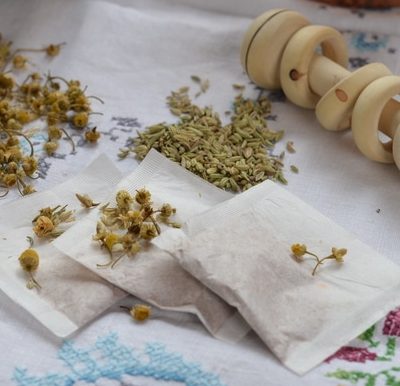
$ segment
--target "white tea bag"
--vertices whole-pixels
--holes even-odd
[[[19,198],[0,207],[0,280],[0,289],[14,301],[28,311],[40,322],[58,336],[66,337],[97,316],[127,294],[104,280],[56,249],[49,240],[38,239],[33,232],[32,221],[42,208],[68,205],[68,210],[76,209],[75,214],[76,221],[88,215],[90,209],[84,209],[76,198],[74,193],[87,194],[96,201],[102,201],[121,178],[120,173],[106,156],[100,156],[80,174],[57,186],[50,190]],[[42,288],[28,289],[26,285],[29,278],[21,267],[18,259],[21,253],[29,247],[27,237],[32,237],[34,241],[33,247],[39,255],[39,266],[33,275]]]
[[[285,190],[270,181],[267,181],[189,220],[183,229],[175,229],[166,232],[153,241],[157,246],[170,252],[179,260],[183,267],[239,311],[264,342],[287,367],[300,374],[307,372],[341,347],[364,331],[400,303],[400,267],[374,251],[351,234]],[[343,263],[331,258],[319,266],[313,277],[312,273],[316,261],[307,254],[298,262],[291,253],[291,246],[296,243],[305,244],[307,249],[321,258],[330,255],[332,247],[348,248]]]
[[[180,267],[177,261],[167,253],[152,245],[142,250],[133,257],[125,257],[112,268],[100,268],[96,265],[109,261],[109,254],[105,248],[101,249],[99,242],[93,241],[92,237],[96,232],[96,225],[100,215],[98,210],[72,227],[53,243],[57,248],[105,279],[133,295],[162,309],[195,313],[213,335],[226,340],[239,340],[248,332],[249,327],[234,308],[230,306]],[[115,193],[120,190],[126,190],[134,196],[137,189],[145,188],[150,191],[154,208],[167,202],[177,209],[173,220],[180,223],[192,216],[208,209],[214,205],[232,197],[231,194],[219,189],[176,164],[152,149],[134,172],[120,182],[110,198],[111,206],[115,206]],[[165,227],[162,232],[171,228]]]

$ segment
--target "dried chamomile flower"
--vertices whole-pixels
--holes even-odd
[[[94,127],[94,128],[86,132],[85,133],[85,137],[86,141],[90,142],[91,143],[96,143],[100,137],[100,133],[98,132],[96,127]]]
[[[102,100],[94,96],[87,96],[79,81],[73,80],[69,81],[52,75],[43,76],[38,72],[28,73],[24,80],[15,78],[21,76],[21,71],[25,70],[29,61],[26,52],[40,52],[52,56],[58,55],[63,44],[51,44],[46,47],[37,49],[11,49],[12,44],[0,37],[0,185],[5,191],[5,196],[12,187],[17,188],[22,195],[31,193],[35,189],[25,182],[29,178],[36,179],[32,176],[38,167],[34,158],[34,149],[28,135],[24,133],[25,128],[30,130],[27,124],[39,119],[47,123],[48,141],[43,147],[45,152],[50,156],[54,155],[59,146],[59,140],[64,136],[72,143],[72,152],[76,151],[73,139],[66,128],[71,129],[75,127],[81,129],[87,128],[90,114],[97,114],[92,112],[90,100],[96,99],[103,104]],[[90,129],[86,135],[88,141],[96,142],[100,136],[95,129]],[[30,154],[26,154],[24,141],[28,143],[30,150]],[[21,142],[17,138],[24,138]]]
[[[3,182],[7,187],[11,187],[17,184],[18,179],[16,174],[14,173],[9,173],[3,176]]]
[[[52,207],[43,208],[39,211],[39,215],[34,218],[32,222],[34,226],[33,225],[33,230],[37,237],[42,238],[55,238],[62,234],[63,230],[59,229],[58,226],[62,223],[68,223],[74,221],[75,219],[72,211],[67,210],[67,205],[62,207],[58,206],[51,208]]]
[[[138,304],[132,307],[120,306],[120,308],[128,310],[132,318],[136,321],[142,322],[148,319],[151,315],[151,307],[143,304]]]
[[[101,203],[97,203],[95,202],[86,194],[83,195],[76,193],[76,196],[78,200],[79,200],[83,207],[88,208],[93,208],[99,205]]]
[[[347,249],[344,248],[338,249],[334,247],[332,249],[332,255],[336,260],[338,262],[344,262],[344,261],[343,257],[347,254]]]
[[[87,126],[88,125],[89,117],[88,113],[84,112],[80,112],[73,116],[72,121],[73,125],[78,128],[83,128]]]
[[[137,190],[137,192],[135,196],[135,200],[138,204],[143,205],[150,204],[151,197],[151,193],[147,190],[143,188],[144,189]]]
[[[19,70],[25,68],[28,60],[27,57],[26,57],[22,55],[15,55],[12,60],[12,64],[14,68]]]
[[[112,208],[109,203],[100,207],[101,219],[97,224],[96,229],[96,233],[93,237],[93,240],[97,241],[108,250],[111,260],[105,264],[97,264],[98,267],[109,267],[114,268],[117,263],[126,255],[133,258],[141,249],[143,245],[161,233],[161,228],[154,216],[155,214],[159,214],[158,219],[168,226],[179,227],[180,225],[169,220],[176,213],[176,209],[169,204],[164,204],[158,209],[153,207],[151,201],[151,193],[144,188],[136,191],[134,199],[126,189],[118,191],[115,198],[117,206]],[[118,252],[120,256],[115,256]]]
[[[294,244],[291,246],[291,250],[293,254],[296,258],[300,258],[304,256],[304,255],[307,251],[307,248],[305,244]]]
[[[174,208],[169,204],[163,204],[161,208],[160,209],[160,216],[164,218],[168,218],[174,214],[176,213],[176,209]]]
[[[141,215],[143,218],[145,220],[154,214],[154,210],[152,206],[148,203],[146,203],[141,205]]]
[[[110,253],[111,254],[112,254],[112,250],[115,245],[120,243],[120,237],[118,234],[114,233],[108,233],[104,240],[104,245]]]
[[[62,138],[62,134],[63,134],[62,130],[59,128],[54,126],[50,126],[48,129],[48,135],[49,141],[56,141]]]
[[[33,246],[33,239],[28,236],[28,240],[30,244],[30,248],[23,251],[19,257],[19,261],[22,268],[29,276],[29,280],[27,283],[27,288],[31,289],[35,287],[39,289],[42,287],[38,283],[33,276],[33,274],[38,268],[40,259],[38,254],[36,250],[32,248]]]
[[[154,224],[150,223],[145,223],[141,225],[140,232],[139,234],[142,239],[146,240],[150,240],[156,237],[158,234],[157,230]]]
[[[130,206],[130,205],[133,201],[133,199],[129,192],[125,190],[121,190],[117,192],[116,196],[116,200],[118,208],[121,209],[128,210]]]
[[[46,237],[50,235],[53,231],[55,227],[52,221],[49,217],[44,216],[40,216],[35,222],[33,229],[34,233],[40,238]]]
[[[43,146],[44,149],[49,156],[53,155],[55,153],[59,146],[58,142],[51,141],[47,141]]]
[[[61,46],[65,44],[66,43],[61,43],[59,44],[52,44],[48,45],[45,49],[47,55],[51,57],[55,57],[55,56],[59,55],[61,47]]]
[[[127,252],[129,256],[133,256],[137,254],[141,249],[141,247],[139,243],[135,241],[136,242],[131,243],[128,248],[128,252]]]
[[[22,162],[22,168],[26,175],[29,176],[33,175],[36,170],[37,170],[38,166],[38,160],[34,157],[25,157]]]
[[[176,222],[170,221],[170,217],[174,215],[176,213],[176,209],[174,208],[169,204],[163,204],[159,211],[158,219],[163,223],[164,223],[175,228],[179,228],[182,226]]]
[[[96,233],[93,237],[93,240],[97,241],[98,240],[104,242],[105,239],[108,233],[107,227],[106,226],[102,221],[98,221],[96,227]]]
[[[310,255],[317,262],[312,272],[313,277],[314,276],[318,267],[328,260],[334,260],[339,263],[343,263],[344,261],[343,257],[347,254],[347,249],[343,248],[338,249],[334,247],[331,249],[332,253],[324,258],[320,258],[315,254],[307,250],[306,244],[293,244],[291,247],[291,251],[298,261],[302,260],[304,255]]]
[[[143,221],[144,219],[141,212],[137,210],[131,210],[127,212],[127,216],[131,225],[140,225]]]

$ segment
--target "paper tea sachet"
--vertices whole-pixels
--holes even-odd
[[[165,222],[170,222],[176,225],[197,214],[231,197],[230,193],[221,190],[186,170],[152,149],[134,172],[120,182],[111,197],[109,206],[101,208],[72,227],[55,241],[54,246],[108,281],[149,303],[164,309],[194,313],[214,336],[233,341],[241,339],[248,331],[249,327],[236,310],[186,272],[170,254],[157,248],[145,239],[157,236],[157,227],[162,233],[171,228]],[[115,230],[110,231],[108,216],[117,215]],[[146,206],[146,199],[157,212],[150,216],[151,211]],[[118,248],[114,249],[115,244],[129,248],[130,254]],[[124,224],[129,231],[120,231]],[[124,196],[127,201],[126,209],[124,209]],[[110,252],[116,257],[110,261]],[[160,216],[164,216],[164,221],[160,221]],[[92,239],[97,232],[96,240]],[[121,211],[116,210],[122,206]],[[157,226],[150,220],[152,218]]]
[[[103,201],[121,178],[120,173],[106,156],[101,155],[81,173],[50,190],[36,193],[15,200],[0,207],[1,220],[0,225],[0,289],[14,301],[29,312],[40,322],[58,336],[63,337],[67,336],[100,314],[127,294],[98,276],[83,266],[56,249],[52,244],[52,239],[76,221],[87,216],[90,210],[83,207],[74,194],[87,195],[98,201]],[[44,216],[38,216],[41,209]]]
[[[182,229],[176,229],[166,232],[152,242],[159,247],[172,253],[180,262],[183,267],[239,311],[249,324],[277,357],[289,368],[299,374],[307,372],[352,339],[362,333],[394,307],[400,305],[400,267],[377,253],[345,230],[299,199],[270,181],[267,181],[189,220]]]

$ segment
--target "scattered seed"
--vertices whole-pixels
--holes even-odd
[[[293,141],[288,141],[286,145],[286,148],[289,153],[295,153],[296,151],[294,147],[294,145]]]

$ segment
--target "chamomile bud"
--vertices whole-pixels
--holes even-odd
[[[52,141],[47,141],[43,146],[44,149],[49,156],[51,156],[55,153],[59,146],[60,145],[56,142]]]
[[[35,287],[39,289],[41,288],[40,284],[34,279],[33,274],[38,268],[40,259],[38,253],[33,248],[29,248],[22,252],[19,257],[19,261],[22,269],[28,274],[30,278],[26,284],[27,288],[31,289]]]
[[[27,272],[33,272],[37,270],[39,265],[39,256],[35,249],[31,248],[30,248],[23,251],[20,256],[19,259],[20,264],[23,270]]]
[[[85,112],[82,112],[75,114],[72,119],[72,122],[75,127],[79,128],[83,128],[87,126],[89,119],[89,117],[87,113]]]
[[[137,190],[135,197],[136,202],[140,204],[141,205],[149,204],[151,199],[151,193],[147,190],[143,188],[144,189]]]
[[[133,199],[127,190],[121,190],[117,192],[116,196],[116,200],[118,208],[121,209],[128,210],[133,200]]]
[[[142,239],[147,240],[149,240],[155,238],[158,234],[156,227],[151,223],[143,223],[140,228],[140,231],[139,235]]]
[[[96,130],[96,127],[86,132],[85,133],[85,137],[86,141],[90,142],[91,143],[96,143],[100,137],[100,133]]]
[[[55,227],[52,221],[49,217],[45,216],[39,216],[36,220],[33,229],[34,233],[40,238],[46,237],[53,231]]]

